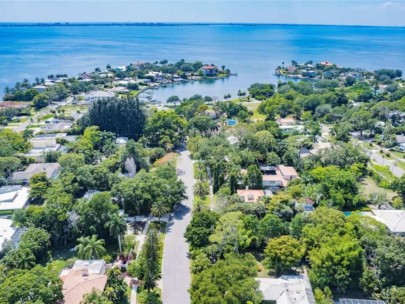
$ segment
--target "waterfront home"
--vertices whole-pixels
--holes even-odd
[[[331,62],[327,61],[322,61],[324,62],[320,62],[320,65],[325,66],[331,66],[335,65]]]
[[[107,92],[111,92],[115,94],[116,93],[127,93],[130,91],[125,87],[121,86],[117,86],[107,90]]]
[[[185,80],[184,79],[177,75],[173,75],[172,77],[172,81],[177,82]]]
[[[102,292],[107,282],[106,267],[104,260],[76,260],[76,261],[71,269],[67,268],[63,269],[60,274],[60,278],[63,283],[62,291],[64,298],[63,304],[79,304],[83,299],[84,295],[90,293],[94,290],[97,292]]]
[[[308,275],[284,275],[278,278],[256,278],[256,280],[259,284],[259,290],[262,292],[264,301],[273,303],[282,304],[316,304],[311,285],[307,276]]]
[[[379,210],[372,210],[371,214],[370,212],[365,213],[365,214],[370,216],[387,226],[388,229],[395,235],[401,236],[405,236],[405,210],[383,210],[377,209]]]
[[[53,179],[57,177],[59,172],[59,167],[61,166],[57,163],[34,163],[36,164],[31,164],[23,171],[17,171],[13,173],[10,179],[14,182],[27,183],[28,183],[32,176],[36,174],[44,172],[45,173],[47,178],[49,179]]]
[[[104,91],[100,90],[96,90],[88,93],[79,95],[79,99],[81,97],[83,98],[85,103],[88,104],[96,101],[99,100],[111,98],[115,96],[115,93],[111,92]]]
[[[14,185],[12,186],[4,186],[0,188],[0,211],[24,209],[27,206],[29,198],[29,191],[27,187],[23,187],[18,185]]]
[[[137,83],[149,84],[153,81],[150,79],[147,78],[143,79],[138,79]]]
[[[264,190],[255,190],[247,189],[243,190],[239,189],[237,190],[237,194],[241,200],[245,202],[249,202],[254,203],[260,200],[261,198],[265,196],[265,194]]]
[[[164,79],[164,74],[160,72],[156,72],[152,71],[147,74],[144,76],[148,77],[148,78],[153,80],[153,82],[158,82],[156,83],[164,82],[165,78]]]
[[[90,80],[91,82],[92,75],[90,73],[84,72],[79,74],[79,79],[84,80]]]
[[[316,76],[317,75],[315,71],[311,70],[304,70],[300,72],[302,73],[300,74],[304,77],[307,77],[312,78]]]
[[[39,93],[43,93],[47,88],[47,86],[43,85],[37,85],[32,88],[34,89]]]
[[[218,73],[218,68],[214,65],[205,65],[201,67],[200,70],[201,71],[203,76],[209,77],[213,77],[217,75]]]

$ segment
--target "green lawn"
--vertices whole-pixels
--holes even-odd
[[[371,193],[380,192],[386,193],[388,198],[391,199],[399,194],[389,189],[386,189],[378,186],[374,180],[370,177],[365,177],[360,183],[360,193],[364,195],[365,197],[369,197]]]
[[[45,121],[46,120],[54,117],[54,114],[45,114],[47,115],[42,115],[44,116],[40,117],[40,121]]]
[[[62,269],[66,267],[67,265],[65,260],[55,260],[53,261],[48,263],[47,266],[49,268],[53,270],[57,273],[59,273],[63,270]]]

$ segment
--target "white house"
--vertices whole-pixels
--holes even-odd
[[[387,227],[393,234],[401,236],[405,236],[405,210],[372,210],[372,212],[370,213],[365,213],[368,215],[372,217],[378,221],[386,225]]]
[[[37,85],[32,88],[35,89],[37,92],[42,93],[47,89],[47,86],[43,85]]]
[[[282,187],[286,187],[290,181],[294,179],[300,177],[294,168],[295,167],[280,165],[276,167],[272,166],[260,166],[260,169],[263,173],[263,188]]]
[[[316,303],[310,283],[306,275],[285,275],[278,278],[256,278],[256,280],[259,284],[259,290],[262,292],[264,301],[269,301],[274,302],[278,304],[314,304]]]
[[[4,248],[5,242],[10,241],[12,242],[14,247],[17,247],[20,239],[22,235],[26,230],[26,228],[21,228],[13,227],[12,224],[12,220],[3,218],[0,218],[0,253]]]
[[[97,91],[92,91],[86,94],[82,95],[84,98],[85,103],[91,103],[96,101],[99,100],[111,98],[115,96],[115,93],[111,92],[104,91],[100,90],[95,90]]]
[[[25,208],[27,206],[29,198],[29,191],[27,187],[18,186],[18,185],[16,186],[4,186],[0,188],[0,210],[16,210]]]

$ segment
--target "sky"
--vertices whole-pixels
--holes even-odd
[[[320,24],[405,26],[405,0],[386,1],[382,0],[0,0],[0,22],[200,22],[223,23],[271,23],[294,24]]]

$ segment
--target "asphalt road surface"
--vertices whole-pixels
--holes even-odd
[[[185,230],[191,219],[191,213],[193,197],[193,189],[194,181],[192,160],[188,151],[182,151],[177,163],[177,170],[179,177],[185,184],[186,188],[186,192],[188,199],[185,200],[175,209],[173,221],[169,223],[165,240],[163,256],[162,277],[162,296],[163,304],[190,304],[190,297],[188,291],[191,282],[190,269],[190,261],[188,257],[189,247],[184,236]]]

